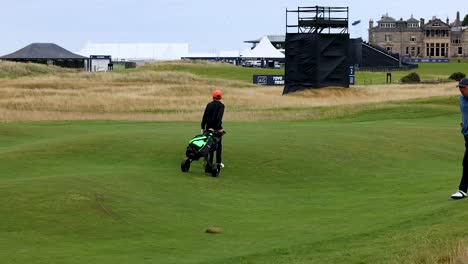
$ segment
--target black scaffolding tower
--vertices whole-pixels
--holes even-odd
[[[349,11],[349,7],[325,7],[316,6],[312,7],[298,7],[297,10],[290,10],[286,9],[286,31],[285,54],[285,86],[283,94],[309,88],[318,88],[330,86],[349,87],[349,64],[348,60],[349,40],[348,27]]]

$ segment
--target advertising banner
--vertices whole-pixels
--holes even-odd
[[[279,85],[283,86],[284,84],[284,75],[253,75],[253,84],[266,85],[270,86]]]

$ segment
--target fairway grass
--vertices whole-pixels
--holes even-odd
[[[173,264],[304,263],[466,263],[468,248],[466,225],[467,200],[453,201],[448,197],[456,190],[461,174],[461,164],[464,147],[459,125],[458,91],[454,82],[435,84],[403,85],[357,85],[347,89],[328,88],[281,95],[282,87],[262,87],[250,85],[252,73],[277,74],[278,70],[253,69],[206,63],[183,63],[151,64],[140,68],[109,73],[75,73],[38,65],[0,64],[0,247],[0,263],[41,263],[54,264],[101,263],[169,263]],[[199,132],[201,114],[212,90],[223,89],[226,108],[224,126],[228,133],[223,140],[223,161],[226,165],[217,179],[203,173],[203,161],[194,162],[188,173],[180,172],[180,165],[189,139]],[[422,65],[417,71],[428,80],[434,80],[466,65]],[[377,83],[382,83],[381,73],[369,73],[369,79],[378,78]],[[223,232],[215,234],[205,232],[214,227]]]
[[[273,122],[224,122],[227,133],[223,141],[225,168],[218,179],[204,174],[202,161],[194,162],[188,173],[182,173],[179,166],[188,140],[199,131],[199,122],[65,121],[58,122],[15,122],[0,124],[0,216],[0,256],[3,263],[318,263],[430,263],[433,259],[445,264],[465,254],[466,216],[466,201],[453,201],[448,197],[456,188],[460,178],[463,140],[459,133],[459,114],[455,99],[450,97],[400,102],[382,109],[368,109],[331,119]],[[204,231],[213,225],[223,230],[222,234],[209,234]]]

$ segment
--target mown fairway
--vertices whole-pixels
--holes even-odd
[[[224,122],[228,132],[223,142],[226,167],[218,178],[203,174],[201,161],[194,163],[189,173],[182,173],[179,168],[187,141],[199,131],[199,122],[163,122],[73,121],[0,124],[0,257],[3,263],[324,263],[430,263],[434,260],[448,261],[466,234],[467,201],[451,201],[448,196],[456,189],[460,176],[463,145],[458,126],[459,118],[456,97],[401,102],[385,109],[369,110],[328,120],[285,122]],[[219,226],[225,231],[221,234],[208,234],[203,231],[210,226]]]

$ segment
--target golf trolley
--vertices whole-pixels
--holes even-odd
[[[202,158],[206,161],[205,170],[206,173],[210,173],[214,177],[219,176],[221,166],[219,164],[210,162],[209,156],[210,152],[214,151],[218,143],[225,132],[221,133],[217,131],[207,130],[202,134],[196,136],[190,140],[186,150],[186,158],[183,159],[181,163],[181,168],[182,172],[188,172],[192,161]]]

